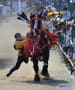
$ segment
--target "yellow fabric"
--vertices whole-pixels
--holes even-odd
[[[56,12],[56,10],[51,10],[54,12]]]
[[[15,44],[14,44],[16,48],[16,49],[18,52],[18,56],[22,56],[21,50],[24,46],[24,45],[26,42],[25,36],[24,38],[23,36],[22,41],[15,41]]]
[[[60,11],[59,14],[63,15],[63,13],[64,12]]]
[[[73,61],[74,66],[75,65],[75,61]]]

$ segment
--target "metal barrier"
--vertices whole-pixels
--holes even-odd
[[[67,53],[62,49],[64,48],[62,48],[60,43],[58,43],[59,48],[65,57],[66,59],[69,63],[70,68],[71,72],[71,75],[75,70],[75,63],[72,61],[74,61],[72,57],[72,60],[68,54],[67,56]],[[73,49],[72,42],[70,40],[70,43],[72,47],[71,49]],[[67,37],[67,39],[68,39],[68,38]]]

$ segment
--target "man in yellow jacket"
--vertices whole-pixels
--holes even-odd
[[[9,77],[15,70],[19,69],[20,66],[22,62],[28,63],[28,59],[23,53],[23,48],[26,41],[25,37],[23,37],[20,33],[16,33],[15,36],[16,41],[15,42],[14,47],[18,52],[18,58],[16,64],[9,72],[6,76]]]

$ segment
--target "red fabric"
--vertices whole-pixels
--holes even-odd
[[[27,57],[31,57],[31,52],[32,54],[32,58],[34,55],[38,55],[42,54],[43,50],[44,52],[46,48],[53,47],[56,45],[57,45],[57,40],[55,39],[59,38],[59,36],[55,34],[50,33],[49,30],[48,30],[44,28],[41,29],[44,30],[46,33],[50,38],[48,41],[50,40],[50,44],[47,43],[46,45],[40,45],[39,41],[41,41],[41,37],[40,37],[36,40],[32,39],[28,39],[26,42],[26,44],[24,44],[24,53]]]
[[[50,31],[49,33],[49,30],[45,28],[42,28],[42,30],[46,32],[46,33],[50,38],[50,44],[51,46],[50,47],[57,45],[57,40],[55,39],[59,38],[59,35],[51,33]]]
[[[39,20],[41,23],[42,21],[43,20],[38,17],[32,17],[34,18],[30,19],[30,21],[37,20]]]
[[[59,35],[51,33],[48,29],[44,28],[41,29],[47,33],[48,36],[49,34],[49,37],[58,38],[59,38]]]
[[[28,39],[26,42],[26,44],[24,44],[24,54],[28,57],[30,57],[30,51],[31,51],[33,47],[32,42],[33,40],[32,39]]]
[[[40,53],[37,47],[37,45],[36,45],[34,40],[33,39],[28,39],[26,42],[25,46],[24,44],[24,53],[27,57],[31,57],[31,52],[33,57],[33,55],[38,55],[38,53]],[[33,49],[34,47],[34,51]],[[36,42],[37,42],[37,41],[36,40]]]

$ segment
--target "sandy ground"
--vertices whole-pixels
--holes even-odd
[[[49,71],[51,79],[49,80],[43,80],[41,76],[41,80],[40,83],[36,83],[33,81],[34,75],[33,67],[32,62],[28,62],[30,63],[28,64],[23,63],[18,71],[14,72],[8,79],[6,76],[7,72],[11,69],[11,66],[12,68],[14,64],[15,65],[17,58],[17,52],[13,49],[14,39],[14,34],[17,32],[23,33],[21,34],[24,35],[29,31],[28,25],[21,21],[19,21],[15,18],[17,17],[9,17],[9,19],[7,19],[1,24],[0,22],[0,90],[75,90],[75,82],[74,80],[75,78],[71,78],[71,76],[67,73],[65,64],[63,62],[63,57],[60,52],[59,50],[51,50],[50,53],[49,67]],[[42,66],[42,62],[39,62],[40,70],[41,71]]]

